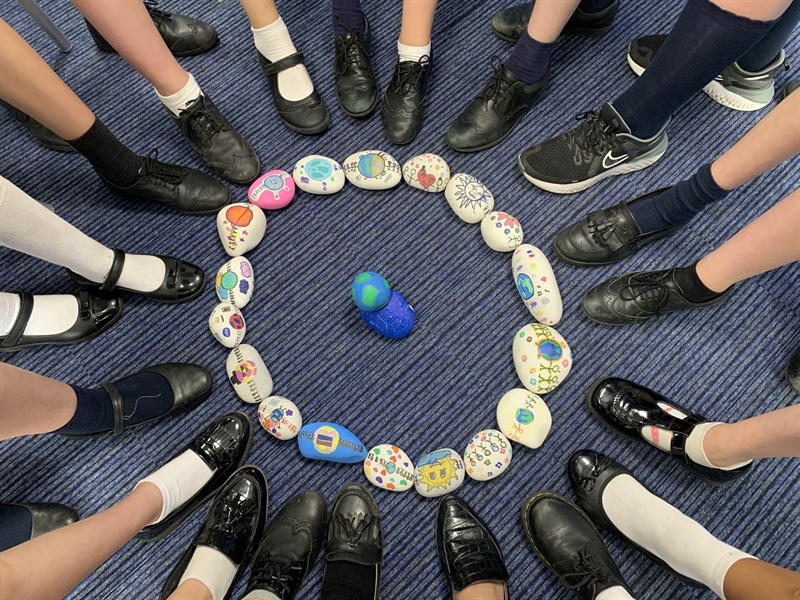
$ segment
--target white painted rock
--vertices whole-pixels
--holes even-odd
[[[527,390],[516,388],[505,394],[498,403],[496,413],[499,428],[508,439],[532,448],[538,448],[542,445],[552,426],[552,419],[550,411],[541,397]]]
[[[548,325],[556,325],[560,320],[563,313],[563,305],[558,286],[552,267],[543,252],[534,246],[527,244],[523,244],[516,249],[512,257],[512,274],[519,294],[532,316],[541,323]]]
[[[422,154],[409,159],[403,166],[403,177],[408,184],[415,188],[430,192],[443,192],[447,186],[450,179],[450,170],[446,162],[439,156],[435,154]]]
[[[226,359],[226,373],[230,382],[239,397],[244,401],[250,403],[258,403],[269,397],[273,388],[273,381],[267,367],[256,349],[252,345],[242,344],[233,348]]]
[[[465,478],[465,470],[462,458],[455,450],[448,448],[442,448],[427,454],[418,460],[414,476],[414,485],[417,492],[421,495],[429,498],[442,496],[456,490],[463,482]]]
[[[343,188],[345,180],[342,168],[335,160],[319,155],[312,155],[302,158],[297,162],[293,171],[293,178],[297,186],[304,191],[314,194],[323,195],[336,193]]]
[[[271,396],[260,402],[258,409],[258,419],[261,424],[270,434],[279,439],[286,440],[295,438],[302,427],[302,416],[296,405],[291,401],[281,396]]]
[[[547,393],[556,388],[569,374],[572,364],[572,357],[571,350],[564,337],[553,328],[543,324],[533,323],[525,326],[516,333],[513,342],[513,358],[517,374],[521,382],[529,391],[540,394]]]
[[[239,309],[229,302],[224,302],[217,305],[213,310],[208,320],[208,325],[211,332],[218,341],[224,346],[230,348],[237,346],[243,341],[246,331],[246,325],[242,314]]]
[[[445,196],[450,206],[459,218],[468,223],[480,223],[494,208],[494,197],[488,188],[476,178],[466,173],[458,173],[451,177],[445,189]]]
[[[522,243],[524,235],[520,222],[516,218],[509,214],[502,212],[494,211],[485,216],[481,222],[481,230],[482,236],[487,245],[492,249],[499,252],[507,252],[515,249]]]
[[[369,190],[383,190],[395,187],[403,179],[400,165],[392,156],[384,152],[375,150],[368,150],[352,154],[346,158],[343,164],[343,170],[348,181],[357,187]]]
[[[464,462],[467,474],[473,479],[480,481],[486,481],[497,477],[508,469],[512,456],[512,450],[510,442],[500,431],[493,429],[486,429],[475,435],[464,451]]]
[[[254,275],[251,263],[245,257],[235,257],[227,261],[218,271],[215,280],[216,294],[221,302],[229,302],[242,309],[250,300],[253,292],[254,284]]]
[[[401,449],[394,445],[382,444],[371,449],[364,461],[364,472],[368,480],[379,488],[400,492],[410,490],[414,483],[414,465],[408,457]]]
[[[226,253],[230,256],[240,256],[256,247],[261,241],[265,235],[267,222],[266,217],[262,209],[250,203],[237,203],[222,207],[217,216],[217,230]]]

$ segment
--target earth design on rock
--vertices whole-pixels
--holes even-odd
[[[533,449],[539,448],[544,442],[552,427],[552,417],[546,404],[540,396],[526,389],[515,388],[506,393],[497,404],[496,416],[499,427],[509,440],[522,444]]]
[[[529,391],[540,394],[547,393],[553,390],[564,380],[571,370],[572,362],[571,350],[564,337],[552,327],[538,323],[531,323],[519,330],[515,336],[513,343],[513,355],[515,367],[518,376],[523,384]]]
[[[385,160],[378,154],[370,153],[361,157],[358,162],[358,169],[362,176],[369,178],[374,178],[378,177],[383,173],[385,166]]]
[[[314,158],[306,163],[305,168],[305,174],[311,179],[318,181],[322,181],[328,178],[333,172],[333,165],[327,160],[320,158]]]
[[[376,150],[368,150],[352,154],[343,161],[343,169],[347,180],[357,187],[368,190],[387,190],[397,185],[402,179],[401,167],[392,156],[384,152]]]
[[[366,271],[359,274],[355,277],[351,286],[351,294],[354,301],[360,310],[371,312],[376,311],[386,306],[390,299],[391,291],[389,284],[383,276],[373,271]]]
[[[297,186],[308,193],[324,195],[336,193],[342,189],[345,179],[341,165],[329,158],[318,155],[311,155],[303,158],[298,161],[293,171],[293,179]]]

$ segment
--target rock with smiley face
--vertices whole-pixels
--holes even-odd
[[[242,344],[231,349],[226,362],[226,374],[236,393],[244,401],[250,403],[259,403],[270,396],[273,388],[273,381],[271,375],[259,353],[252,345]]]
[[[364,461],[364,473],[368,480],[374,485],[383,489],[400,492],[410,490],[414,483],[414,465],[405,453],[397,446],[386,444],[382,444],[371,449]]]
[[[258,177],[251,185],[248,192],[248,199],[255,205],[265,210],[275,210],[286,207],[292,200],[294,196],[296,187],[294,180],[290,174],[281,170],[272,170]]]
[[[449,167],[442,157],[435,154],[422,154],[409,159],[403,166],[403,179],[411,186],[421,190],[435,193],[444,191],[449,183],[450,177],[450,171]]]
[[[480,223],[494,208],[494,197],[487,187],[476,178],[466,173],[457,173],[450,178],[445,190],[445,196],[450,206],[459,218],[468,223]]]
[[[429,453],[420,458],[416,466],[414,480],[414,487],[420,495],[430,498],[442,496],[452,492],[462,485],[465,478],[465,469],[462,457],[454,450],[450,448],[442,448]]]
[[[514,252],[512,259],[512,275],[519,294],[532,316],[541,323],[548,325],[555,325],[560,321],[563,313],[563,305],[555,275],[549,261],[541,250],[529,244],[522,244]]]
[[[568,375],[571,369],[573,360],[571,350],[563,336],[553,328],[539,323],[532,323],[525,326],[515,334],[512,347],[514,364],[518,376],[521,382],[528,390],[537,394],[548,393],[557,387]]]

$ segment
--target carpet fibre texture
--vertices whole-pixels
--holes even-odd
[[[649,487],[728,543],[781,566],[800,570],[800,479],[794,460],[761,460],[751,474],[728,488],[710,489],[657,450],[613,436],[585,409],[584,396],[593,379],[608,374],[636,380],[715,420],[734,421],[798,402],[782,377],[787,360],[800,343],[800,269],[796,263],[739,284],[727,301],[711,309],[668,316],[637,327],[613,328],[593,324],[579,309],[584,291],[617,272],[690,264],[798,186],[800,165],[796,159],[753,181],[708,210],[679,233],[619,265],[593,269],[573,267],[555,259],[550,246],[557,230],[591,211],[676,182],[724,151],[764,114],[731,111],[700,93],[673,118],[668,153],[650,169],[608,180],[578,195],[557,196],[529,185],[515,165],[519,150],[573,127],[576,113],[601,107],[635,79],[625,60],[626,44],[636,36],[669,31],[681,3],[624,1],[612,32],[596,40],[564,35],[554,51],[551,89],[518,129],[497,148],[471,155],[456,154],[443,143],[447,127],[490,74],[491,55],[507,56],[512,48],[492,35],[488,22],[503,0],[441,1],[434,28],[435,65],[423,131],[410,146],[399,148],[384,140],[378,112],[359,122],[344,115],[335,101],[330,13],[327,2],[282,2],[279,8],[332,115],[331,130],[314,138],[290,132],[277,118],[242,9],[236,1],[172,0],[166,8],[204,18],[217,26],[221,43],[207,54],[179,60],[255,147],[265,169],[289,169],[305,154],[322,154],[340,161],[357,150],[382,149],[401,162],[420,152],[441,153],[453,171],[474,174],[494,192],[497,208],[519,217],[528,242],[543,249],[555,267],[566,310],[557,328],[573,348],[575,363],[568,380],[544,398],[553,415],[553,430],[540,450],[517,446],[508,472],[486,484],[468,480],[459,491],[497,535],[508,563],[512,599],[573,598],[537,559],[525,540],[519,514],[525,498],[547,488],[571,496],[565,468],[569,454],[580,447],[603,451],[626,465]],[[275,391],[299,405],[305,422],[332,421],[345,425],[369,446],[392,442],[416,459],[439,447],[463,450],[475,432],[495,425],[495,406],[504,392],[519,386],[510,351],[513,334],[531,320],[510,278],[510,255],[493,252],[483,243],[478,226],[459,221],[442,197],[405,186],[379,193],[348,186],[334,196],[299,194],[288,208],[269,214],[266,238],[248,257],[256,270],[256,295],[244,311],[248,343],[259,349],[275,380]],[[207,331],[206,320],[217,301],[211,284],[201,297],[187,304],[169,307],[126,294],[124,316],[107,334],[77,346],[41,348],[1,357],[3,361],[73,384],[92,386],[157,362],[194,361],[213,370],[215,385],[211,398],[195,410],[117,436],[79,442],[47,435],[3,442],[0,469],[0,501],[61,501],[88,517],[124,497],[139,479],[181,450],[213,417],[240,409],[256,421],[256,407],[240,402],[225,376],[226,351]],[[105,189],[85,159],[43,149],[3,110],[0,114],[5,145],[0,152],[0,173],[34,197],[53,205],[58,214],[104,244],[131,252],[175,255],[201,266],[212,276],[226,259],[212,217],[186,217],[164,207],[117,198]],[[76,10],[66,1],[47,0],[41,5],[75,45],[63,55],[14,1],[1,3],[0,16],[17,29],[123,142],[141,154],[158,147],[160,160],[204,168],[166,115],[151,86],[118,56],[98,52]],[[434,550],[435,500],[372,488],[382,514],[386,546],[381,595],[387,600],[439,599],[450,596]],[[150,545],[133,540],[78,586],[71,598],[153,598],[205,516],[200,509],[169,539]],[[293,441],[278,441],[257,426],[249,461],[265,470],[270,486],[270,518],[292,495],[309,488],[319,489],[330,502],[347,481],[366,482],[361,467],[304,460]],[[352,276],[365,269],[379,271],[414,305],[418,318],[414,332],[402,342],[383,339],[365,327],[348,295]],[[611,534],[603,537],[638,598],[712,598],[711,591],[689,589]],[[0,289],[43,294],[75,291],[64,270],[2,248]],[[395,57],[402,3],[364,1],[373,29],[373,61],[382,91],[388,83]],[[323,575],[318,561],[298,598],[317,598]],[[800,37],[794,36],[786,49],[790,59],[800,57]],[[246,200],[246,187],[232,186],[236,201]],[[781,87],[794,74],[780,71],[776,83]]]

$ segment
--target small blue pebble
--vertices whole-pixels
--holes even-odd
[[[379,310],[388,304],[390,297],[390,289],[389,284],[384,277],[377,273],[370,271],[360,273],[354,280],[351,287],[352,297],[354,301],[360,310],[370,312]]]
[[[368,326],[378,333],[392,339],[400,339],[409,335],[415,323],[415,312],[399,292],[391,291],[389,302],[381,309],[377,311],[361,311],[361,316]]]

